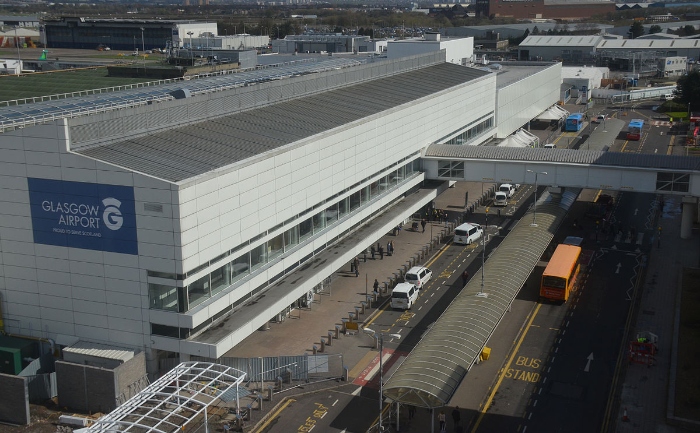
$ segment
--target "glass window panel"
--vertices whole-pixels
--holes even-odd
[[[300,238],[302,241],[306,239],[312,235],[313,233],[313,222],[311,218],[299,223]]]
[[[169,337],[174,338],[179,338],[179,328],[170,326],[162,325],[151,323],[151,334],[154,335]]]
[[[326,226],[330,226],[338,220],[338,204],[334,204],[325,209]]]
[[[248,274],[249,268],[249,253],[245,253],[245,254],[239,257],[232,262],[231,263],[231,268],[232,282]]]
[[[370,202],[370,187],[368,186],[366,187],[365,187],[360,190],[361,196],[361,203],[365,204]]]
[[[318,213],[313,216],[313,221],[314,233],[318,233],[319,232],[325,228],[325,220],[324,211]]]
[[[374,181],[370,186],[371,198],[375,198],[380,195],[380,181]]]
[[[177,287],[149,283],[149,307],[152,309],[156,309],[172,311],[178,311],[178,302]]]
[[[338,203],[339,215],[340,219],[341,218],[346,215],[349,211],[349,200],[348,198],[344,198]]]
[[[281,232],[280,234],[271,239],[267,241],[268,260],[271,260],[278,256],[284,252],[284,236]]]
[[[255,270],[267,262],[267,247],[265,243],[264,243],[254,248],[250,253],[251,261],[251,270]]]
[[[350,202],[350,210],[353,211],[359,208],[361,204],[361,196],[359,191],[349,196]]]
[[[211,282],[212,290],[211,288],[212,295],[218,293],[227,287],[231,285],[231,265],[232,264],[228,263],[223,266],[215,270],[211,274]]]
[[[288,249],[298,244],[299,244],[299,227],[300,226],[296,225],[285,232],[284,237],[285,249]]]
[[[190,308],[194,307],[200,303],[207,299],[211,296],[210,291],[210,277],[208,274],[193,283],[188,286],[188,295]]]

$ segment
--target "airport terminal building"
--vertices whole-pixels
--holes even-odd
[[[421,187],[425,180],[420,156],[431,142],[476,145],[512,133],[558,100],[562,66],[557,63],[524,64],[495,71],[446,63],[444,51],[390,60],[363,63],[356,60],[326,58],[315,65],[291,66],[236,75],[191,82],[123,99],[128,102],[68,115],[6,127],[0,135],[2,178],[0,193],[0,307],[6,333],[49,339],[59,346],[92,343],[144,351],[149,372],[156,373],[161,358],[219,357],[273,319],[305,303],[326,278],[375,241],[376,237],[343,247],[341,254],[322,256],[332,246]],[[377,238],[430,202],[440,191],[434,190],[416,197],[403,214],[376,230]],[[0,115],[6,120],[11,112],[2,108]]]

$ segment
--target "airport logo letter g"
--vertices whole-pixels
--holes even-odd
[[[102,202],[105,207],[103,214],[103,220],[107,228],[114,231],[118,230],[122,227],[123,223],[123,217],[121,212],[119,208],[121,204],[121,202],[115,198],[110,197],[103,200]]]

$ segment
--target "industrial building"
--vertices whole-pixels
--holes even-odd
[[[444,50],[390,60],[363,61],[327,57],[286,66],[120,93],[118,102],[109,94],[74,101],[80,109],[64,109],[54,104],[32,104],[25,109],[42,110],[44,117],[17,115],[23,108],[1,108],[0,160],[4,188],[0,190],[0,236],[2,248],[0,300],[6,333],[48,339],[58,347],[83,347],[91,343],[143,353],[149,373],[156,374],[160,360],[176,357],[185,362],[192,357],[218,358],[261,327],[305,304],[325,279],[377,239],[371,237],[350,245],[347,240],[350,233],[419,189],[425,178],[421,165],[421,151],[432,143],[458,142],[471,146],[511,134],[559,100],[561,65],[556,63],[506,65],[502,70],[467,67],[447,62]],[[378,238],[435,198],[440,189],[421,189],[403,209],[375,230]],[[327,252],[341,241],[344,248]]]
[[[270,36],[255,36],[246,34],[219,36],[216,22],[206,22],[190,20],[158,20],[100,19],[80,17],[61,17],[44,20],[41,30],[41,42],[48,48],[59,48],[95,49],[101,46],[117,50],[132,50],[136,51],[166,48],[191,47],[195,49],[211,48],[216,49],[240,50],[264,47],[269,44]]]
[[[464,65],[469,64],[474,53],[474,43],[473,38],[441,38],[440,33],[426,33],[423,38],[412,38],[400,40],[389,41],[387,48],[387,58],[392,59],[403,57],[411,54],[435,52],[445,49],[447,62]]]
[[[569,65],[595,65],[608,68],[612,71],[616,70],[651,75],[656,75],[658,70],[658,63],[660,59],[670,57],[684,57],[690,59],[700,58],[700,39],[631,39],[609,38],[602,36],[547,36],[537,35],[528,37],[518,46],[518,56],[519,60],[560,61]]]
[[[616,6],[614,2],[607,0],[579,0],[575,1],[547,0],[530,0],[526,1],[514,0],[476,0],[475,9],[477,16],[486,17],[511,17],[521,19],[561,19],[570,20],[583,18],[615,12]]]

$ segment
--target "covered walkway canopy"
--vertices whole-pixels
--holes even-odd
[[[570,113],[566,110],[558,105],[554,105],[542,113],[536,117],[537,120],[548,121],[556,121],[562,119],[566,119]]]
[[[538,202],[536,210],[536,226],[531,225],[533,218],[532,209],[520,220],[485,264],[483,287],[479,273],[472,278],[396,371],[384,386],[384,394],[394,401],[419,407],[438,408],[447,405],[463,378],[479,357],[486,344],[548,246],[580,190],[573,189],[556,196],[545,193]]]
[[[155,432],[172,433],[181,431],[184,426],[201,416],[205,419],[207,407],[214,403],[217,399],[225,397],[235,392],[236,400],[239,395],[239,387],[246,374],[236,369],[217,364],[204,362],[184,362],[177,366],[110,413],[99,419],[85,431],[90,432]]]

